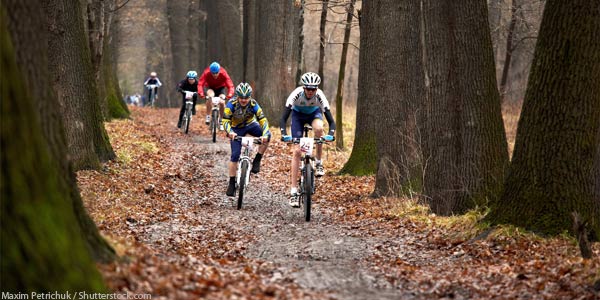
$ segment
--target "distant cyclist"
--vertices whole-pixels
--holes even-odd
[[[182,119],[185,112],[186,92],[198,92],[198,75],[196,71],[191,70],[186,73],[186,78],[179,82],[176,90],[182,94],[182,104],[177,125],[178,128],[181,128]],[[198,99],[197,94],[194,94],[192,100],[193,100],[192,113],[194,116],[196,113],[196,104]]]
[[[230,142],[231,150],[231,156],[229,164],[229,184],[226,193],[229,196],[233,196],[235,192],[236,173],[237,165],[241,152],[241,142],[233,139],[237,136],[241,136],[250,135],[256,137],[262,137],[262,142],[254,159],[253,159],[251,172],[255,174],[260,171],[260,165],[262,157],[267,149],[271,136],[268,122],[260,106],[256,100],[251,98],[252,92],[251,86],[247,83],[242,82],[236,87],[235,91],[236,97],[228,101],[225,110],[222,123],[226,132],[231,140]]]
[[[234,94],[234,88],[232,80],[225,69],[220,66],[218,62],[213,62],[204,71],[199,80],[198,93],[202,99],[207,94],[213,94],[208,92],[210,91],[214,92],[214,95],[219,97],[222,99],[219,105],[221,118],[223,116],[225,99],[230,99]],[[207,98],[206,105],[206,122],[207,126],[210,122],[210,113],[212,109],[212,102]],[[219,130],[223,130],[222,125]]]
[[[280,127],[283,141],[289,142],[293,139],[302,137],[304,124],[310,124],[314,132],[314,137],[323,137],[323,113],[329,125],[329,133],[323,138],[328,141],[334,141],[335,122],[330,111],[330,106],[327,99],[322,91],[317,87],[321,82],[319,75],[313,72],[309,72],[302,75],[301,80],[302,86],[298,87],[291,93],[287,99],[282,117],[280,123]],[[301,154],[299,147],[294,150],[291,167],[290,186],[290,205],[294,207],[299,207],[298,191],[297,186],[299,165]],[[322,154],[322,144],[316,144],[315,176],[319,177],[324,175],[325,171],[321,160]],[[286,133],[286,124],[290,114],[292,115],[291,126],[291,136]]]
[[[147,96],[148,101],[151,101],[151,92],[154,93],[154,97],[155,101],[157,98],[158,88],[163,85],[162,84],[158,77],[156,72],[151,72],[149,77],[148,77],[144,83],[144,86],[152,85],[156,85],[156,87],[152,89],[153,90],[148,89],[148,98]]]

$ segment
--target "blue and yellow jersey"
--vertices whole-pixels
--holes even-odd
[[[237,100],[237,96],[228,101],[225,107],[222,122],[223,127],[227,133],[230,133],[232,128],[242,128],[254,122],[258,122],[261,127],[264,137],[269,133],[269,124],[259,104],[255,99],[251,98],[247,106],[246,107],[242,107]]]

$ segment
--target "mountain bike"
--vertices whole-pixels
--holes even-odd
[[[303,129],[304,137],[294,139],[292,142],[300,145],[300,149],[302,153],[300,168],[301,175],[299,176],[298,183],[298,188],[300,204],[303,207],[305,219],[308,222],[311,218],[311,214],[312,196],[315,192],[315,178],[314,174],[315,168],[313,164],[315,158],[312,154],[314,148],[314,144],[324,144],[325,140],[322,138],[314,138],[308,137],[308,132],[313,128],[306,124]]]
[[[185,100],[186,98],[185,106],[185,110],[184,114],[182,118],[181,130],[185,133],[188,134],[188,133],[192,118],[193,102],[193,96],[198,93],[187,91],[182,91],[185,92]]]
[[[236,189],[238,193],[237,208],[238,210],[241,209],[244,195],[249,184],[251,165],[250,154],[253,148],[253,144],[261,145],[261,138],[253,137],[244,137],[236,136],[233,140],[240,141],[242,145],[242,149],[240,157],[238,164],[236,176]]]
[[[149,95],[148,102],[150,107],[154,107],[154,103],[156,98],[156,94],[158,85],[154,84],[150,84],[145,87],[149,90]]]
[[[212,100],[211,121],[208,128],[210,129],[212,136],[212,140],[214,144],[216,141],[217,132],[219,129],[219,125],[220,114],[219,105],[222,100],[220,97],[212,97],[211,102]]]

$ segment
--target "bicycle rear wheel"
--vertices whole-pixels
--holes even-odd
[[[311,180],[313,171],[310,163],[306,163],[303,174],[304,178],[303,177],[304,201],[304,212],[306,222],[310,221],[311,217],[311,211],[312,185]]]
[[[191,121],[192,116],[191,111],[192,110],[186,110],[186,118],[185,129],[185,133],[188,134],[189,129]]]
[[[247,180],[247,175],[249,164],[248,160],[243,160],[241,163],[241,172],[239,180],[238,193],[237,210],[241,209],[245,192],[245,189],[247,185],[246,178]]]
[[[218,110],[213,110],[212,113],[211,117],[212,125],[213,125],[211,129],[212,129],[212,140],[214,144],[216,141],[216,137],[219,126],[218,121],[219,117],[218,116],[219,113]]]

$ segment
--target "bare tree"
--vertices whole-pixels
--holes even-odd
[[[2,290],[17,292],[48,290],[82,290],[100,292],[105,291],[102,280],[90,256],[73,208],[73,202],[81,201],[76,185],[75,176],[66,157],[67,152],[63,124],[59,112],[57,99],[51,88],[51,78],[48,66],[48,31],[44,21],[43,8],[35,1],[21,1],[5,0],[0,5],[0,41],[1,68],[6,76],[1,83],[2,101],[0,112],[1,127],[0,143],[2,147],[1,155],[2,172],[0,188],[1,206],[1,264],[2,274],[11,274],[0,278]]]
[[[324,79],[324,71],[323,73],[324,66],[325,48],[326,40],[325,31],[327,19],[327,16],[329,0],[322,0],[322,4],[320,21],[319,30],[319,40],[320,38],[319,47],[319,55],[318,74]],[[321,85],[321,89],[324,90],[325,81],[323,81]]]
[[[487,18],[487,9],[485,0],[471,1],[446,1],[423,1],[422,13],[423,17],[423,53],[426,93],[423,122],[423,156],[427,161],[423,185],[430,207],[435,213],[444,215],[463,212],[471,208],[496,202],[500,195],[505,172],[508,162],[508,154],[495,75],[493,52]]]
[[[295,76],[296,78],[298,37],[301,29],[297,27],[300,9],[291,1],[278,1],[256,0],[256,9],[253,18],[250,22],[254,23],[256,35],[251,41],[254,45],[255,53],[254,63],[255,71],[249,70],[248,74],[254,74],[256,97],[260,102],[269,118],[279,117],[282,113],[287,95],[296,87]]]
[[[335,101],[336,111],[336,123],[337,127],[336,138],[336,147],[339,149],[344,149],[343,119],[343,91],[345,75],[346,63],[349,42],[350,38],[351,26],[351,22],[353,18],[354,10],[355,0],[351,0],[348,4],[347,10],[347,14],[344,37],[344,41],[342,46],[342,50],[339,70],[338,77],[337,89]]]
[[[558,234],[566,230],[572,231],[572,213],[578,214],[583,222],[588,222],[590,233],[600,239],[600,201],[593,199],[597,172],[592,169],[598,154],[600,118],[600,43],[598,36],[600,29],[600,3],[596,1],[577,0],[571,1],[547,0],[520,120],[518,126],[515,148],[502,199],[490,212],[489,219],[496,223],[510,223],[532,230],[549,234]]]
[[[115,156],[103,123],[103,118],[91,61],[91,57],[87,37],[84,31],[80,2],[76,0],[47,0],[42,2],[47,18],[45,19],[50,30],[50,37],[48,41],[50,70],[52,75],[52,85],[58,97],[66,124],[69,158],[76,170],[90,168],[99,168],[99,162],[107,161]]]

